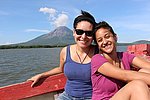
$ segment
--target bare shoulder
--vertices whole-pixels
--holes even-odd
[[[70,54],[73,59],[73,56],[76,54],[73,52],[76,52],[76,44],[72,44],[71,46],[70,44]]]
[[[61,54],[66,55],[67,49],[68,46],[64,47],[63,47],[61,51]],[[75,48],[75,44],[71,45],[69,45],[70,47],[70,51],[74,50]]]
[[[65,55],[66,53],[66,51],[67,47],[63,47],[61,50],[60,55]]]
[[[60,52],[60,64],[65,62],[66,58],[66,51],[67,47],[63,47]]]
[[[75,48],[76,50],[76,44],[72,44],[74,45],[70,45],[70,51],[74,50]]]

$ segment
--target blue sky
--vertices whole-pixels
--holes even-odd
[[[83,10],[90,12],[95,18],[97,22],[104,20],[108,22],[111,25],[118,36],[118,42],[131,42],[144,39],[146,40],[150,40],[150,0],[1,0],[0,3],[0,45],[5,44],[17,43],[26,42],[39,36],[47,33],[55,29],[56,27],[64,25],[71,29],[72,29],[72,24],[75,17],[80,14],[80,11]]]

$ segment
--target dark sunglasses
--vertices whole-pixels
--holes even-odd
[[[85,33],[86,36],[91,36],[89,37],[93,36],[93,31],[86,31],[79,29],[75,29],[77,35],[81,35]]]

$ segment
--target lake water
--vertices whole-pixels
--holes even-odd
[[[29,49],[0,49],[0,87],[12,84],[19,83],[25,81],[32,76],[37,74],[40,73],[47,71],[59,65],[59,53],[61,49],[62,48],[33,48]],[[125,51],[126,49],[126,47],[124,46],[120,46],[119,48],[118,46],[118,51]]]

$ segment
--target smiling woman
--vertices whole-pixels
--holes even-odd
[[[61,73],[64,73],[67,78],[65,87],[64,88],[64,92],[58,96],[57,100],[70,100],[74,99],[83,100],[91,100],[92,92],[92,87],[90,75],[91,75],[90,64],[92,56],[96,53],[97,53],[96,49],[97,50],[95,45],[92,45],[93,37],[93,31],[95,24],[95,20],[93,16],[87,12],[85,11],[81,11],[81,14],[76,17],[73,24],[73,36],[76,43],[65,47],[61,50],[60,55],[60,63],[59,67],[57,67],[51,70],[34,76],[29,79],[29,81],[33,81],[31,87],[34,87],[38,81],[44,77],[46,77]]]
[[[116,47],[117,37],[112,28],[107,22],[103,21],[97,24],[95,30],[95,41],[98,45],[101,54],[97,54],[92,57],[91,65],[92,75],[91,77],[92,81],[93,91],[92,100],[102,100],[100,99],[107,100],[150,100],[150,93],[149,89],[150,81],[150,62],[144,60],[139,57],[132,54],[130,54],[126,52],[118,52],[116,51]],[[139,71],[135,70],[132,70],[131,67],[136,67],[140,69]]]

